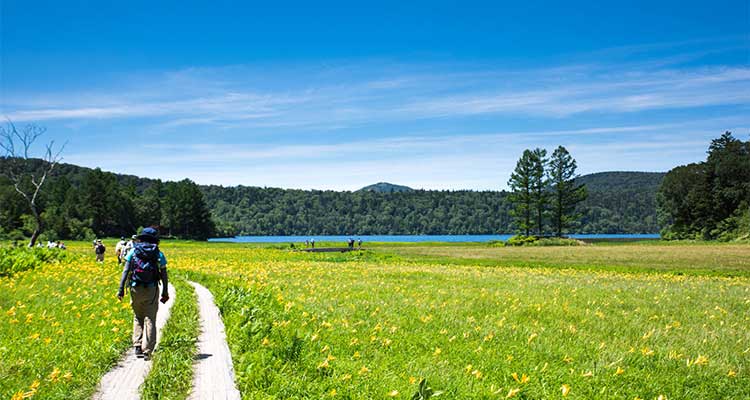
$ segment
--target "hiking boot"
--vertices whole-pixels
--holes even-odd
[[[136,357],[140,358],[144,357],[144,354],[141,347],[140,346],[136,346],[135,349],[135,353]]]
[[[143,353],[143,357],[144,361],[150,361],[151,359],[151,354],[149,353]]]

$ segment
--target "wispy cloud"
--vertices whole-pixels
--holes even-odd
[[[56,94],[38,94],[21,98],[5,98],[4,111],[10,119],[21,121],[133,119],[151,118],[154,125],[163,128],[203,125],[270,128],[277,127],[332,127],[421,119],[435,119],[481,115],[521,115],[558,118],[595,113],[617,114],[666,109],[685,109],[718,106],[746,105],[750,103],[750,67],[709,66],[686,68],[643,68],[639,66],[598,64],[560,65],[544,69],[495,70],[470,67],[458,72],[444,66],[429,69],[422,66],[400,66],[359,64],[336,68],[339,76],[326,69],[313,69],[296,73],[292,70],[262,70],[256,67],[194,68],[143,78],[139,85],[114,91]]]

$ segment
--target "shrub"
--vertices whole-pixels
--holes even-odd
[[[544,237],[517,235],[510,238],[505,243],[506,246],[576,246],[585,245],[585,243],[579,240],[569,238],[553,237]]]
[[[536,236],[515,235],[507,240],[505,243],[506,246],[522,246],[527,245],[533,243],[538,240]]]
[[[47,263],[65,260],[70,257],[66,252],[59,249],[33,248],[19,247],[21,248],[4,248],[0,247],[0,276],[9,276],[19,272],[35,268]]]

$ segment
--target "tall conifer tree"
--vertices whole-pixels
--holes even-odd
[[[532,201],[534,212],[536,233],[541,236],[544,232],[544,218],[547,211],[549,194],[547,189],[546,168],[547,160],[546,155],[547,153],[545,149],[536,148],[532,152],[532,167],[531,171]]]
[[[515,224],[522,233],[529,236],[533,227],[532,216],[533,198],[532,194],[533,188],[534,160],[534,154],[529,150],[525,150],[516,165],[516,167],[509,180],[508,184],[511,190],[510,201],[514,204],[511,213],[515,220]]]
[[[564,146],[559,146],[553,153],[549,163],[549,167],[548,174],[552,197],[551,212],[551,221],[554,231],[557,236],[561,236],[573,223],[581,217],[581,214],[575,212],[576,205],[586,199],[587,195],[586,189],[584,185],[576,185],[575,180],[577,176],[576,173],[577,166],[576,162]]]

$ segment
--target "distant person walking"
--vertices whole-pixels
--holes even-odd
[[[157,231],[152,228],[144,228],[137,238],[139,242],[125,256],[125,262],[119,286],[117,297],[121,300],[124,296],[125,283],[129,280],[128,286],[130,290],[131,304],[134,314],[134,319],[132,340],[136,356],[149,360],[156,345],[156,319],[159,301],[164,303],[169,299],[168,290],[167,261],[164,255],[158,248],[159,240]],[[162,285],[161,296],[159,296],[159,281]]]
[[[128,253],[131,249],[132,250],[137,240],[137,236],[136,235],[132,235],[131,239],[125,243],[125,244],[121,253],[122,254],[123,262],[125,257]]]
[[[126,244],[125,238],[121,237],[120,241],[116,244],[115,250],[115,254],[117,258],[118,262],[118,264],[121,264],[125,255],[124,251],[123,251]]]
[[[104,263],[104,256],[106,249],[106,248],[100,239],[97,239],[94,247],[94,251],[96,255],[96,261],[100,263]]]
[[[358,249],[362,250],[361,249],[362,247],[362,242],[361,238],[358,238]]]
[[[315,240],[313,237],[310,241],[311,245],[311,249],[312,247],[314,250],[315,246]]]

